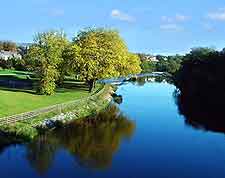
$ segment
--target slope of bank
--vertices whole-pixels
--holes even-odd
[[[79,119],[85,118],[86,116],[93,115],[97,113],[102,110],[108,106],[112,98],[113,89],[110,85],[106,85],[99,91],[97,91],[92,95],[76,101],[62,104],[63,108],[62,106],[59,110],[38,115],[38,116],[30,119],[24,120],[9,124],[1,124],[0,129],[2,135],[9,136],[15,139],[20,140],[24,140],[28,141],[34,138],[42,132],[48,130],[53,129],[56,127],[60,127],[74,120]]]

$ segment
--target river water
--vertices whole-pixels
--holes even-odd
[[[0,139],[0,172],[2,178],[63,178],[151,178],[198,178],[202,177],[207,178],[221,178],[225,177],[225,140],[224,133],[207,130],[187,124],[185,117],[179,114],[178,107],[176,103],[175,92],[176,88],[173,84],[150,82],[151,83],[139,82],[137,83],[128,83],[120,86],[117,91],[117,94],[122,95],[123,101],[120,105],[116,104],[111,106],[104,112],[93,118],[88,119],[84,122],[76,122],[69,125],[65,128],[61,128],[40,137],[28,144],[12,145],[5,146]]]

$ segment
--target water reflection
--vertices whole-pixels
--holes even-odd
[[[173,80],[168,77],[162,76],[142,76],[144,77],[131,78],[130,82],[135,85],[139,86],[143,86],[147,83],[151,83],[155,82],[160,83],[171,83],[172,81]]]
[[[223,133],[225,134],[225,117],[224,100],[224,96],[221,95],[217,93],[210,93],[210,95],[206,96],[199,93],[198,95],[190,95],[190,92],[179,92],[178,90],[174,92],[174,96],[178,107],[179,113],[185,117],[185,123],[190,126],[194,128],[203,130],[216,132]]]
[[[58,129],[50,133],[43,135],[38,138],[33,142],[27,145],[27,151],[26,156],[29,161],[31,166],[37,170],[39,174],[43,174],[50,168],[52,164],[57,151],[61,149],[65,150],[73,156],[77,163],[81,166],[86,168],[97,169],[104,169],[110,167],[112,160],[113,156],[118,149],[123,139],[130,139],[132,136],[135,129],[135,123],[130,120],[120,112],[117,106],[113,105],[106,111],[99,114],[93,118],[89,118],[84,121],[75,122],[68,125],[64,128]]]
[[[115,106],[93,119],[89,119],[84,122],[76,122],[66,127],[41,136],[34,142],[26,145],[8,146],[0,155],[1,177],[6,178],[22,177],[23,178],[50,178],[48,177],[60,178],[64,177],[69,178],[79,177],[80,178],[97,178],[101,177],[108,178],[132,178],[147,178],[151,177],[156,178],[168,177],[175,178],[191,178],[200,177],[209,178],[216,177],[220,178],[225,177],[224,163],[225,161],[225,148],[224,135],[201,132],[190,129],[184,129],[184,120],[177,112],[177,108],[173,102],[172,93],[176,87],[169,84],[149,83],[142,87],[131,84],[124,85],[117,90],[117,95],[121,94],[124,99],[122,104],[118,106],[123,113],[128,113],[130,117],[135,118],[137,125],[128,118],[121,114],[119,110]],[[213,127],[211,123],[207,124],[206,120],[208,114],[212,113],[210,118],[216,119],[222,116],[223,97],[218,93],[214,100],[210,99],[212,108],[208,107],[204,99],[192,96],[188,97],[190,90],[186,90],[189,92],[181,94],[177,91],[174,96],[178,97],[177,102],[181,113],[185,115],[187,119],[187,123],[213,131],[218,131],[219,126]],[[128,143],[127,140],[133,139]],[[213,105],[217,105],[217,107],[212,107]],[[220,130],[224,133],[224,129]]]

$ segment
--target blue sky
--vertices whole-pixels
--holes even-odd
[[[45,31],[51,29],[64,29],[70,38],[76,34],[78,30],[87,27],[110,27],[118,29],[125,40],[130,50],[134,52],[143,52],[157,54],[165,54],[186,53],[191,47],[205,46],[214,47],[220,49],[225,47],[225,0],[132,0],[6,0],[1,0],[0,11],[0,18],[1,22],[0,29],[0,40],[12,40],[18,42],[31,42],[35,33],[39,31]]]

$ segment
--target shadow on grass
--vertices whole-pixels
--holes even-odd
[[[63,85],[63,87],[59,87],[56,89],[56,93],[62,93],[83,91],[89,91],[89,88],[88,87],[84,85],[70,84],[65,84],[67,85]],[[18,88],[12,88],[1,86],[0,85],[0,90],[6,91],[17,92],[22,92],[31,94],[38,95],[34,89]]]
[[[16,92],[23,92],[33,94],[37,94],[35,90],[38,81],[31,79],[31,76],[29,75],[25,75],[24,72],[14,71],[11,73],[17,74],[19,75],[12,75],[8,74],[4,75],[0,75],[0,89],[2,90]],[[62,86],[58,86],[56,90],[56,93],[64,93],[74,91],[89,91],[89,89],[88,85],[84,82],[76,80],[69,80],[67,79],[63,84]]]
[[[27,82],[29,78],[27,75],[27,77],[24,75],[19,75],[21,76],[18,75],[9,74],[5,75],[0,75],[0,79],[3,80],[9,81],[10,80],[16,80],[16,81],[21,80],[24,81],[22,80],[27,80]]]
[[[87,84],[80,82],[65,82],[62,87],[66,89],[71,89],[75,90],[73,89],[80,90],[89,91],[89,86],[88,88]]]

